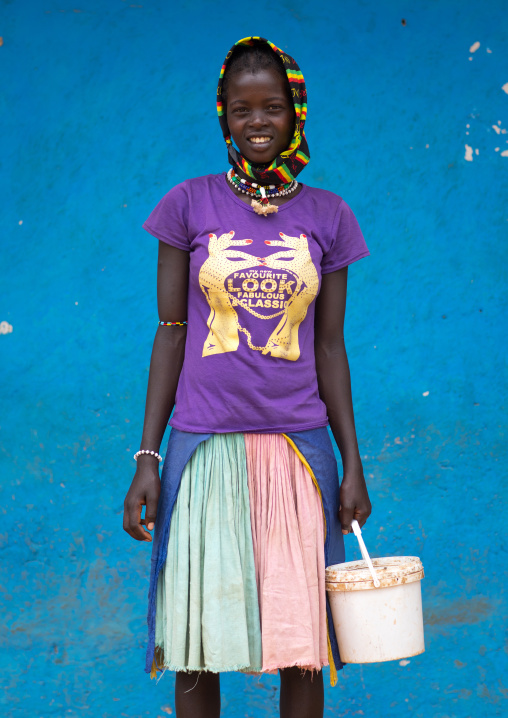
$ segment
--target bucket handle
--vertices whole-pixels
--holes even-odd
[[[380,587],[380,582],[377,576],[372,563],[362,536],[361,530],[357,520],[353,518],[352,524],[352,528],[355,535],[358,540],[362,556],[365,561],[366,562],[373,579],[374,585],[376,588]]]

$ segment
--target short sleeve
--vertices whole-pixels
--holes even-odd
[[[189,203],[187,189],[184,182],[171,189],[160,201],[143,224],[143,228],[158,239],[181,250],[190,251],[190,243],[188,233],[188,215]]]
[[[330,248],[325,253],[322,258],[321,269],[322,274],[330,273],[339,270],[360,259],[369,255],[369,251],[358,223],[350,207],[342,200],[339,205],[334,221],[332,229]]]

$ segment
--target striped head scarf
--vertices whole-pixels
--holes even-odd
[[[260,37],[247,37],[236,42],[227,55],[221,70],[217,92],[217,109],[220,123],[228,149],[229,161],[232,166],[241,170],[250,178],[262,184],[276,184],[287,183],[294,179],[309,161],[310,155],[304,131],[307,109],[307,93],[303,75],[294,59],[269,41]],[[222,97],[223,78],[229,61],[236,47],[240,45],[254,45],[256,41],[267,44],[282,60],[290,86],[295,112],[295,125],[294,134],[288,149],[280,154],[268,165],[253,165],[238,152],[233,144],[227,121],[226,107]]]

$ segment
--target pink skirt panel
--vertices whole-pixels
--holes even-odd
[[[262,671],[272,671],[283,667],[298,666],[311,670],[319,670],[328,663],[324,555],[324,523],[321,499],[309,473],[287,440],[280,434],[245,434],[252,534],[261,623],[262,647]]]

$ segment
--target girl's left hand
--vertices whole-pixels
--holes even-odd
[[[340,498],[339,519],[341,523],[343,535],[352,532],[351,524],[353,519],[356,519],[362,528],[371,513],[372,508],[367,489],[363,472],[360,466],[360,470],[345,472],[340,488]]]

